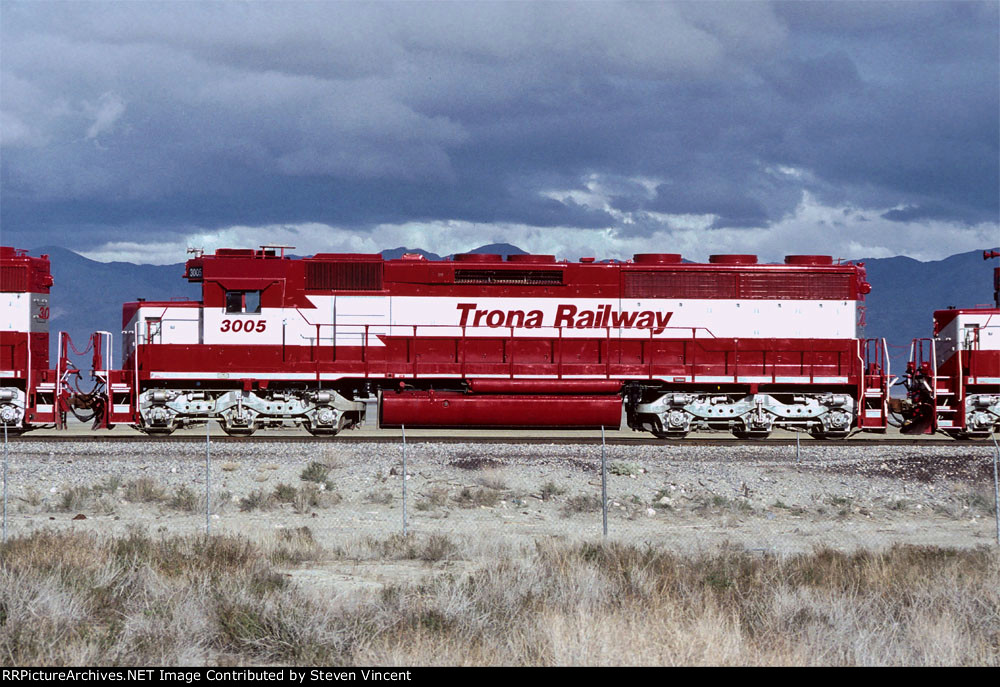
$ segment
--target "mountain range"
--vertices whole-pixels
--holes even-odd
[[[908,257],[863,259],[873,291],[867,296],[865,337],[886,337],[893,355],[893,370],[898,372],[905,361],[910,341],[916,337],[931,336],[932,311],[952,306],[967,307],[992,303],[992,267],[999,266],[984,263],[981,250],[953,255],[942,260],[922,262]],[[52,294],[50,332],[66,331],[80,350],[91,332],[99,329],[118,334],[121,328],[121,304],[141,297],[150,300],[169,300],[173,298],[200,299],[199,287],[182,279],[184,265],[140,265],[118,262],[104,263],[90,260],[64,248],[45,246],[30,250],[33,255],[48,253],[55,282]],[[381,252],[386,259],[400,258],[404,253],[419,253],[432,261],[443,257],[417,248],[398,247]],[[518,254],[526,251],[509,244],[489,244],[468,252],[481,253]],[[53,334],[50,345],[53,366],[55,361],[57,337]],[[76,364],[89,367],[89,358]],[[115,351],[119,350],[120,338],[116,336]]]

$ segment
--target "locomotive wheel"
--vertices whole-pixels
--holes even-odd
[[[335,429],[324,429],[318,428],[314,429],[307,423],[305,426],[306,430],[313,436],[320,437],[331,437],[335,436],[339,431]]]
[[[678,440],[683,439],[687,436],[688,432],[670,432],[658,431],[654,430],[653,433],[655,437],[659,439],[670,440]]]
[[[225,423],[220,423],[222,429],[227,435],[235,437],[248,437],[253,435],[259,427],[256,423],[246,426],[231,427]]]
[[[140,431],[150,436],[168,436],[174,432],[176,428],[144,427],[136,427]]]
[[[850,433],[845,431],[829,432],[823,431],[822,428],[812,427],[809,431],[810,435],[815,439],[820,440],[842,440],[847,438]]]
[[[757,430],[748,430],[742,422],[733,425],[731,429],[732,434],[738,439],[745,440],[766,440],[770,435],[770,430],[765,431]]]
[[[989,439],[990,437],[989,433],[976,433],[960,431],[956,432],[948,432],[947,434],[953,439],[961,441],[984,441]]]
[[[733,428],[732,433],[737,439],[744,440],[765,440],[770,436],[770,432],[748,431],[741,429],[737,429]]]
[[[341,417],[336,427],[331,426],[313,427],[309,420],[304,420],[302,425],[312,436],[323,437],[332,437],[338,434],[341,430],[348,426],[346,416]]]
[[[677,431],[672,432],[663,430],[662,424],[658,418],[654,418],[650,425],[652,434],[658,439],[675,440],[686,438],[688,431],[681,432]]]

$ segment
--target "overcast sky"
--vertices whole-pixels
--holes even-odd
[[[100,260],[170,263],[185,260],[185,249],[284,243],[303,254],[321,251],[377,251],[402,245],[448,254],[498,240],[572,259],[585,255],[624,258],[636,252],[678,252],[699,261],[716,252],[755,252],[772,261],[787,253],[829,253],[846,258],[907,255],[926,260],[1000,243],[999,2],[982,2],[384,3],[0,2],[0,8],[0,228],[2,243],[25,247],[59,244]]]

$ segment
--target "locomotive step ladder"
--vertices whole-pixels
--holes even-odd
[[[937,396],[953,396],[954,393],[951,389],[951,379],[940,377],[935,380],[935,391]]]
[[[937,429],[949,429],[957,426],[953,415],[958,412],[958,408],[948,404],[954,402],[955,393],[952,389],[951,380],[946,377],[941,377],[935,376],[933,387],[934,393],[935,423]]]
[[[859,428],[872,429],[886,429],[888,422],[888,390],[890,374],[886,343],[884,339],[868,339],[863,341],[864,355],[864,373],[862,377],[862,397],[860,403],[858,422]]]
[[[954,396],[954,392],[951,391],[951,384],[949,378],[937,378],[935,381],[935,398],[938,399]],[[939,412],[955,412],[955,408],[948,405],[943,405],[939,402],[936,402],[936,410]]]

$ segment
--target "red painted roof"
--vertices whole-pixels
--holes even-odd
[[[485,254],[459,254],[452,260],[383,259],[377,254],[318,254],[310,258],[275,257],[273,251],[221,249],[214,255],[204,255],[188,261],[186,274],[190,280],[203,282],[203,299],[207,306],[222,306],[226,290],[260,290],[263,307],[312,307],[305,294],[328,293],[378,293],[402,296],[658,298],[836,300],[862,300],[867,290],[863,265],[834,264],[828,256],[790,256],[786,264],[757,264],[755,256],[716,256],[713,263],[683,263],[679,254],[639,254],[633,262],[557,261],[552,255],[524,255],[508,257]]]
[[[53,281],[50,270],[50,263],[47,255],[36,257],[29,256],[27,251],[4,246],[0,250],[0,292],[15,292],[48,293]]]

